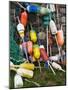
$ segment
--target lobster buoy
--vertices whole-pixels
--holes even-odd
[[[33,48],[34,57],[38,60],[40,57],[40,50],[38,45],[34,45]]]
[[[53,35],[57,34],[57,28],[55,22],[52,20],[50,20],[50,28],[51,32]]]
[[[25,26],[27,25],[27,22],[28,16],[26,11],[25,11],[21,13],[21,18],[20,19],[22,24]]]
[[[17,26],[17,29],[21,38],[23,39],[24,35],[24,31],[25,29],[23,24],[19,23]]]
[[[19,67],[30,70],[34,70],[35,67],[34,64],[30,63],[24,63],[19,65],[21,66]]]
[[[59,46],[62,46],[64,43],[64,39],[63,32],[64,31],[60,30],[58,31],[57,32],[57,41]]]
[[[14,88],[19,88],[23,87],[23,81],[21,76],[17,74],[16,74],[14,78]]]
[[[62,70],[61,71],[65,72],[60,65],[54,62],[52,62],[53,69],[54,68],[58,70]]]
[[[40,14],[45,15],[45,14],[49,14],[50,13],[50,9],[44,7],[40,7]]]
[[[40,45],[40,54],[43,59],[43,60],[47,61],[48,60],[48,56],[43,45]]]
[[[40,9],[39,6],[35,5],[28,5],[27,7],[27,11],[30,13],[35,13],[39,12]]]
[[[32,41],[28,41],[27,44],[27,50],[30,55],[32,55],[33,47]]]
[[[35,43],[37,40],[37,36],[35,31],[33,30],[30,31],[30,36],[31,40]]]
[[[54,61],[59,61],[60,60],[60,56],[58,55],[54,55],[56,56],[51,56],[50,55],[49,60]]]
[[[23,68],[19,68],[17,71],[17,75],[18,74],[26,78],[32,78],[33,76],[33,71],[32,70],[28,70]]]

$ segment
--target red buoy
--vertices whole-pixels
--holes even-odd
[[[48,60],[48,56],[46,51],[45,50],[44,46],[42,45],[40,45],[40,53],[42,58],[46,61]]]
[[[27,25],[27,23],[28,15],[26,11],[25,11],[21,13],[21,19],[20,19],[22,24],[25,26]]]

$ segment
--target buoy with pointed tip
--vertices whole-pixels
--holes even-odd
[[[34,64],[30,63],[23,63],[19,65],[13,65],[10,67],[18,67],[30,70],[34,70],[35,66]]]
[[[43,45],[40,45],[40,54],[44,61],[47,61],[48,60],[48,56]]]
[[[22,25],[26,26],[27,24],[28,15],[26,11],[25,11],[21,13],[21,18],[20,18]]]
[[[35,43],[37,40],[37,36],[35,31],[33,29],[32,31],[31,29],[30,34],[31,41]]]
[[[32,41],[28,41],[27,44],[27,50],[30,55],[32,55],[33,50],[33,46]]]
[[[33,5],[31,4],[26,7],[28,8],[26,8],[29,13],[38,13],[40,9],[41,8],[37,5]]]
[[[23,80],[21,76],[17,74],[16,74],[14,78],[14,88],[19,88],[23,87]]]
[[[59,46],[62,46],[64,43],[64,38],[62,29],[60,30],[58,30],[57,33],[57,41]]]
[[[24,35],[24,29],[25,31],[24,25],[19,22],[18,26],[17,24],[17,29],[21,38],[23,39]]]
[[[65,70],[63,70],[61,66],[58,64],[54,62],[51,63],[51,64],[53,67],[54,68],[61,71],[65,72]]]
[[[50,20],[50,29],[52,34],[55,35],[57,34],[57,28],[55,22],[52,20]]]
[[[35,44],[33,47],[33,49],[34,57],[38,60],[40,57],[40,52],[39,45]]]
[[[33,76],[33,71],[32,70],[28,70],[23,68],[19,68],[18,70],[17,68],[17,74],[18,74],[26,78],[32,78]]]
[[[59,61],[60,60],[60,56],[58,55],[54,55],[56,56],[51,56],[50,55],[49,60],[54,61]]]

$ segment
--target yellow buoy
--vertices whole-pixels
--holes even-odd
[[[22,63],[24,64],[20,64],[20,66],[26,69],[33,70],[34,70],[35,67],[34,64],[28,63]]]
[[[34,64],[30,63],[23,63],[19,65],[11,65],[11,67],[18,67],[30,70],[34,70],[35,66]]]
[[[33,48],[34,57],[38,60],[40,57],[40,50],[38,45],[34,45]]]
[[[34,41],[34,44],[37,40],[37,36],[35,31],[33,30],[31,30],[30,33],[30,37],[33,43]]]

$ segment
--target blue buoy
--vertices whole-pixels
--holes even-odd
[[[27,11],[30,13],[35,13],[39,12],[40,8],[39,6],[33,5],[28,5],[27,7]]]

